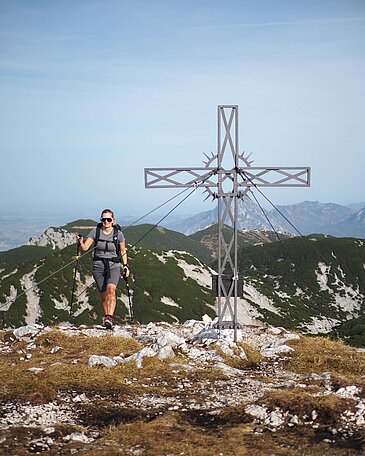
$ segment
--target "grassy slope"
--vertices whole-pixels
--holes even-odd
[[[340,309],[336,309],[329,304],[334,303],[334,298],[332,294],[320,289],[315,272],[318,268],[318,263],[322,262],[330,266],[328,277],[328,286],[344,296],[343,284],[337,283],[335,275],[339,273],[338,267],[342,269],[345,277],[344,282],[352,285],[354,289],[358,288],[360,293],[365,294],[365,272],[363,266],[365,259],[365,246],[357,240],[350,238],[334,238],[314,235],[306,237],[289,239],[283,242],[245,248],[238,251],[240,272],[264,294],[272,299],[277,307],[282,311],[283,316],[281,317],[270,312],[260,310],[266,317],[269,323],[280,325],[291,328],[297,326],[303,321],[309,321],[311,316],[322,315],[329,318],[339,318],[346,319],[346,314]],[[287,293],[291,298],[280,298],[275,290]],[[298,287],[306,293],[302,296],[295,296]],[[365,308],[365,302],[361,305]]]
[[[246,247],[257,244],[264,244],[278,241],[278,235],[280,239],[286,239],[292,237],[291,235],[280,234],[276,235],[274,232],[268,231],[238,231],[237,236],[238,248]],[[203,230],[196,232],[188,237],[200,242],[208,248],[211,254],[212,258],[217,258],[218,254],[218,224],[215,224]],[[233,229],[226,225],[223,228],[223,235],[226,241],[229,242],[233,235]]]
[[[37,261],[51,253],[52,249],[49,247],[31,246],[27,246],[25,245],[20,247],[9,250],[4,252],[0,252],[0,268],[5,269],[9,269],[18,267],[21,263],[29,261]]]
[[[361,316],[351,320],[343,322],[342,324],[335,328],[334,335],[335,336],[340,338],[349,344],[358,347],[365,347],[365,316]]]
[[[148,224],[139,225],[125,228],[123,231],[129,244],[133,245],[138,241],[138,247],[146,247],[155,249],[166,250],[174,249],[191,253],[205,263],[211,263],[211,256],[208,249],[198,241],[178,232],[159,227],[155,227],[151,232],[140,241],[141,237],[145,235],[153,226],[153,225]]]

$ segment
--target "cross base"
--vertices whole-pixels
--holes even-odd
[[[214,324],[213,327],[216,329],[241,329],[241,325],[232,321],[230,321],[226,320],[228,321],[223,321],[219,323]]]

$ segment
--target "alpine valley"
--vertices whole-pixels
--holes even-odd
[[[365,243],[360,238],[338,238],[321,234],[295,237],[291,234],[277,234],[269,231],[239,231],[239,270],[244,279],[243,298],[238,299],[238,321],[246,325],[274,325],[311,334],[323,334],[333,337],[340,337],[349,343],[362,347],[365,343]],[[16,327],[38,323],[49,324],[70,322],[76,325],[100,323],[102,316],[98,296],[91,273],[91,252],[81,256],[76,275],[76,286],[72,314],[69,306],[74,273],[76,248],[75,233],[87,234],[97,222],[90,220],[78,220],[63,226],[49,228],[39,237],[31,238],[26,245],[0,253],[0,328]],[[132,274],[129,284],[135,320],[141,323],[164,321],[170,323],[194,319],[201,320],[205,314],[213,319],[216,315],[215,299],[211,293],[212,276],[216,268],[218,226],[214,225],[190,235],[146,224],[126,228],[124,232],[128,243],[129,261]],[[116,321],[119,325],[129,319],[129,303],[125,284],[121,279],[118,289]],[[226,226],[225,233],[232,229]]]

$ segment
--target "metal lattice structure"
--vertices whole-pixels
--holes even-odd
[[[238,118],[238,105],[219,105],[218,110],[218,133],[217,154],[205,155],[206,159],[204,167],[175,168],[145,168],[145,188],[178,188],[197,187],[204,188],[208,195],[218,200],[218,261],[217,294],[218,321],[217,328],[234,328],[234,339],[237,340],[237,311],[238,297],[243,293],[239,288],[239,274],[237,262],[237,234],[238,200],[243,198],[253,187],[306,187],[310,185],[310,167],[251,167],[252,162],[239,151]],[[233,229],[228,235],[223,232],[224,225],[232,225]]]

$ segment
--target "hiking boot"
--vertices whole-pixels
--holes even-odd
[[[113,319],[111,315],[106,315],[103,320],[103,326],[107,329],[113,329]]]

